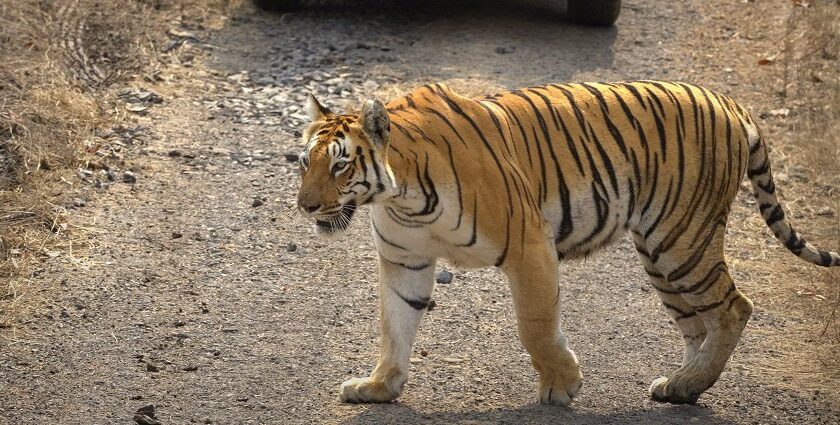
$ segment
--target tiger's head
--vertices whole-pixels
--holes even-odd
[[[375,100],[367,100],[360,113],[339,115],[333,113],[310,94],[307,108],[311,120],[302,133],[304,149],[299,157],[302,180],[298,195],[298,207],[304,215],[315,220],[316,233],[326,235],[338,233],[346,229],[357,207],[374,201],[376,197],[389,191],[393,186],[393,176],[387,161],[390,120],[383,104]]]

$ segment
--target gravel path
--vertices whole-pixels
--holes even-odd
[[[297,181],[295,134],[303,120],[302,99],[309,90],[338,110],[369,95],[387,96],[429,81],[447,80],[453,88],[476,92],[555,81],[659,78],[698,82],[732,95],[759,113],[786,106],[776,94],[783,71],[781,65],[758,66],[761,56],[775,54],[783,43],[791,1],[779,0],[711,6],[703,1],[634,1],[627,3],[615,29],[594,29],[572,26],[538,14],[503,11],[362,15],[320,12],[270,16],[245,7],[221,31],[180,53],[179,60],[164,70],[164,79],[141,87],[162,97],[162,103],[150,102],[135,119],[143,137],[137,139],[133,173],[103,186],[80,212],[79,221],[100,232],[91,235],[90,255],[77,260],[63,255],[48,263],[36,278],[55,282],[57,290],[51,306],[21,319],[19,329],[0,340],[0,424],[89,423],[133,423],[136,410],[151,404],[162,424],[339,423],[835,423],[840,413],[836,381],[813,384],[819,389],[798,389],[767,367],[767,358],[783,364],[791,354],[774,342],[784,338],[802,340],[819,331],[811,316],[763,306],[765,283],[751,273],[734,270],[735,279],[757,306],[741,345],[718,383],[693,406],[662,405],[648,400],[646,389],[654,378],[679,366],[682,354],[681,338],[648,286],[631,244],[624,242],[589,260],[562,265],[563,325],[582,363],[584,386],[570,409],[536,405],[536,375],[517,339],[509,291],[498,271],[445,268],[455,274],[451,283],[438,285],[435,308],[423,321],[415,347],[411,378],[398,404],[347,406],[336,402],[338,385],[349,377],[366,375],[375,364],[378,342],[375,253],[363,212],[346,237],[338,240],[317,240],[293,210]],[[781,118],[769,113],[763,125],[771,141],[788,131]],[[759,217],[743,192],[736,203],[736,222]],[[730,257],[749,259],[732,239]]]

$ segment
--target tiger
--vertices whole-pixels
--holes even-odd
[[[508,279],[520,339],[538,373],[538,397],[541,403],[568,406],[582,386],[582,372],[560,326],[559,260],[586,257],[629,234],[650,282],[685,340],[681,367],[651,382],[648,397],[660,402],[693,403],[718,380],[753,311],[753,303],[734,285],[724,254],[724,237],[731,207],[746,173],[766,225],[787,249],[807,262],[826,267],[840,265],[839,253],[817,249],[793,229],[776,195],[766,144],[751,113],[727,96],[686,82],[646,81],[554,84],[474,97],[461,96],[442,83],[426,85],[388,103],[368,99],[357,113],[335,114],[310,94],[307,107],[311,120],[302,131],[301,176],[297,207],[320,235],[337,235],[346,229],[358,208],[369,204],[371,231],[378,254],[381,342],[379,361],[368,377],[350,379],[340,385],[338,400],[352,403],[389,402],[399,397],[408,378],[409,360],[418,325],[430,305],[438,258],[463,267],[498,267]]]

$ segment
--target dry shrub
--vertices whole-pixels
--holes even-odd
[[[790,210],[804,211],[815,219],[794,219],[794,224],[808,240],[823,249],[840,252],[840,2],[828,0],[806,3],[807,7],[794,7],[791,24],[788,66],[786,74],[788,102],[793,108],[791,141],[779,150],[785,164],[799,164],[810,177],[806,184],[790,185],[786,195]],[[798,345],[787,351],[795,353],[787,371],[805,380],[795,380],[798,386],[816,385],[818,389],[821,382],[836,382],[840,376],[840,268],[827,269],[803,266],[796,271],[800,283],[798,292],[814,299],[810,313],[821,317],[823,324],[822,331],[806,344],[789,340],[779,341],[779,345]],[[828,206],[824,216],[817,213]]]
[[[216,27],[225,10],[236,6],[237,0],[130,0],[73,0],[52,2],[32,0],[0,2],[0,327],[10,324],[28,289],[20,282],[37,259],[48,256],[50,248],[74,238],[64,219],[65,207],[81,190],[78,169],[109,167],[101,158],[95,158],[95,147],[99,141],[96,132],[116,125],[123,117],[113,113],[114,93],[109,89],[135,79],[141,79],[149,72],[159,67],[158,50],[167,40],[166,31],[174,22],[193,23],[200,29]]]

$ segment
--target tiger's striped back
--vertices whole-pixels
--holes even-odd
[[[723,225],[753,152],[766,157],[755,123],[744,109],[728,97],[697,86],[678,82],[643,81],[619,83],[580,83],[526,88],[473,99],[465,98],[438,84],[424,87],[388,105],[396,142],[391,145],[401,157],[414,155],[421,164],[428,155],[449,166],[439,166],[439,177],[448,175],[459,193],[457,224],[465,222],[463,216],[475,215],[496,231],[500,251],[495,264],[502,264],[509,249],[524,253],[524,218],[542,216],[551,226],[559,255],[569,257],[584,255],[619,238],[628,229],[655,249],[648,253],[655,260],[688,233],[702,247],[702,234],[713,226]],[[815,264],[832,265],[838,258],[807,245],[779,218],[777,201],[759,185],[756,189],[764,210],[773,215],[767,225],[778,225],[773,231],[796,253]],[[758,166],[764,161],[759,159],[749,177],[755,181],[772,181],[769,170]],[[470,202],[505,213],[482,220],[482,213],[469,210]],[[486,192],[487,186],[499,189]]]

